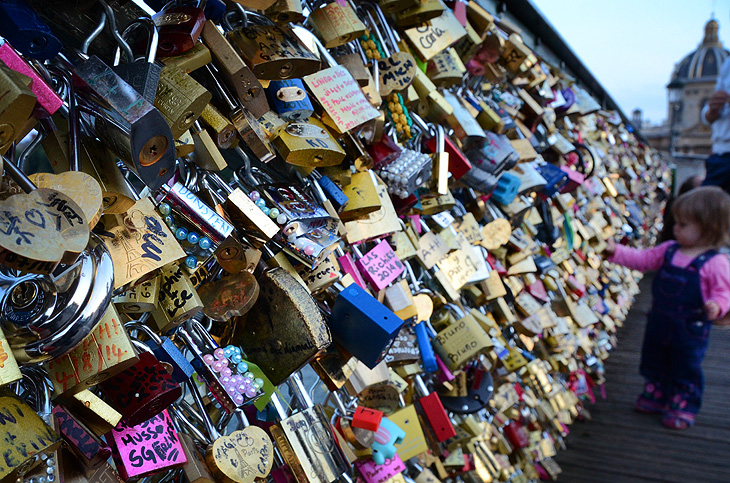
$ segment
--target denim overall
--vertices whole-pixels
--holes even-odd
[[[708,344],[711,323],[705,315],[699,272],[704,263],[718,253],[712,249],[696,257],[686,268],[672,266],[671,261],[679,246],[674,242],[666,251],[663,265],[655,276],[652,287],[653,303],[648,319],[642,350],[640,373],[648,380],[643,396],[667,406],[669,410],[689,421],[693,421],[700,408],[704,382],[701,366]]]

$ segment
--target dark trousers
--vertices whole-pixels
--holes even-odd
[[[730,153],[726,153],[721,155],[715,154],[711,155],[705,162],[706,171],[706,175],[702,185],[705,186],[718,186],[730,194]]]

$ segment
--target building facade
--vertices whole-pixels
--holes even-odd
[[[711,153],[711,129],[700,120],[701,110],[714,90],[716,79],[722,64],[730,52],[724,48],[718,36],[719,26],[717,20],[711,19],[705,25],[703,39],[699,46],[676,64],[667,88],[668,92],[668,109],[666,121],[658,126],[642,127],[642,134],[651,142],[653,147],[662,151],[674,153],[677,158],[703,158]]]

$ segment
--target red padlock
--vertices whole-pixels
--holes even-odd
[[[196,44],[202,32],[205,21],[204,9],[195,7],[175,7],[161,11],[152,17],[159,33],[159,40],[157,52],[157,57],[167,57],[180,55],[192,49]]]
[[[432,429],[437,441],[442,442],[456,436],[456,432],[450,419],[447,414],[437,393],[434,392],[430,393],[420,376],[416,375],[414,379],[416,390],[423,395],[418,401],[428,422]]]
[[[503,428],[503,433],[513,447],[517,449],[524,448],[529,446],[529,435],[521,423],[513,420]]]
[[[379,427],[383,416],[383,412],[373,409],[367,408],[363,406],[358,406],[353,416],[351,424],[352,427],[364,429],[375,432]]]
[[[139,354],[139,362],[117,375],[103,382],[99,386],[112,406],[121,413],[127,426],[136,426],[159,414],[179,398],[182,392],[181,388],[164,366],[159,362],[151,352],[144,351]],[[140,341],[140,345],[145,346]]]

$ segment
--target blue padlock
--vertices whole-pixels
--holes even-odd
[[[319,179],[317,180],[319,184],[326,196],[332,203],[336,210],[338,210],[348,201],[348,197],[344,193],[337,184],[335,184],[328,176],[324,175]]]
[[[0,4],[0,35],[6,39],[12,46],[22,54],[28,57],[41,60],[47,60],[57,56],[63,46],[61,42],[28,4],[23,0],[3,0]]]
[[[172,371],[171,375],[175,381],[181,384],[188,380],[195,371],[192,365],[176,345],[167,337],[161,337],[144,324],[132,321],[125,324],[125,327],[129,329],[137,329],[145,333],[150,338],[144,342],[148,345],[155,356],[161,363],[168,364],[172,367]]]
[[[520,178],[508,172],[504,172],[499,179],[496,187],[492,194],[492,199],[502,205],[508,205],[515,199],[519,192],[519,188],[521,184]]]
[[[414,327],[414,329],[417,339],[423,364],[424,371],[428,373],[436,372],[438,368],[434,351],[428,333],[428,329],[424,321],[417,323]]]
[[[304,85],[301,79],[293,78],[295,79],[277,80],[272,80],[266,89],[266,93],[269,103],[282,119],[289,121],[305,120],[314,114],[314,109],[311,101],[308,96]]]
[[[334,340],[368,367],[372,369],[381,361],[383,356],[398,333],[404,321],[358,285],[352,284],[343,289],[337,296],[328,323]]]
[[[540,174],[546,181],[545,187],[539,194],[544,198],[551,197],[560,191],[568,182],[568,175],[558,167],[549,163],[545,163],[537,166],[537,169]]]

